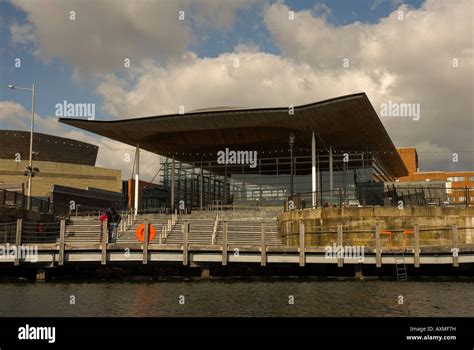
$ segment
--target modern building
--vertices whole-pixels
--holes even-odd
[[[67,203],[76,197],[65,197],[66,189],[71,196],[73,191],[82,196],[97,196],[97,191],[104,191],[112,193],[112,198],[117,198],[117,194],[121,197],[122,187],[121,170],[103,168],[95,166],[98,150],[97,146],[85,142],[39,133],[34,133],[33,140],[33,166],[40,170],[33,179],[32,192],[32,197],[49,198],[57,197],[56,203],[61,198]],[[3,188],[8,190],[22,188],[26,190],[27,178],[24,174],[25,167],[28,163],[30,132],[3,130],[0,133],[0,186],[4,184]],[[94,202],[89,201],[90,206]],[[57,193],[53,195],[55,189]]]
[[[411,182],[419,185],[422,181],[426,187],[430,186],[431,188],[434,183],[443,184],[443,186],[446,190],[446,200],[452,204],[469,204],[474,203],[474,171],[458,171],[454,172],[436,171],[419,171],[418,155],[415,147],[406,147],[397,149],[408,171],[407,175],[398,178],[399,182],[406,184]]]
[[[161,174],[161,182],[167,194],[167,203],[172,209],[184,203],[186,207],[201,208],[213,205],[224,205],[275,204],[297,195],[308,196],[308,206],[316,206],[357,200],[361,203],[371,204],[373,191],[383,191],[385,181],[393,181],[397,178],[408,175],[406,167],[365,93],[358,93],[300,106],[273,108],[239,109],[217,109],[201,110],[189,113],[110,121],[86,120],[61,118],[60,122],[103,136],[158,154],[165,157]],[[136,152],[135,164],[135,179],[139,178],[139,152]]]

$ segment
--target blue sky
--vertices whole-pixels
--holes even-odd
[[[8,89],[7,84],[28,87],[35,82],[37,94],[38,130],[95,143],[105,150],[122,149],[130,147],[54,122],[55,105],[64,101],[96,104],[96,119],[116,119],[174,113],[182,103],[188,110],[214,106],[281,106],[302,104],[362,91],[366,92],[380,117],[380,106],[386,102],[419,103],[423,117],[416,123],[407,119],[380,118],[396,146],[416,146],[420,155],[421,168],[425,170],[474,169],[474,123],[472,97],[473,52],[472,23],[473,2],[469,0],[367,0],[274,1],[238,0],[229,2],[210,0],[190,2],[186,0],[146,2],[142,1],[42,1],[12,0],[0,2],[0,129],[27,129],[31,100],[29,92]],[[99,153],[98,165],[123,168],[110,151],[107,155]],[[237,57],[243,67],[237,71],[227,64]],[[177,22],[177,11],[186,8],[186,21]],[[67,19],[70,8],[76,10],[78,18],[74,23]],[[132,69],[123,69],[122,59],[132,57]],[[290,9],[296,13],[296,21],[288,22],[287,14]],[[454,152],[461,153],[460,162],[454,164],[451,159]],[[341,64],[343,58],[350,58],[351,66],[347,70]],[[405,13],[404,21],[396,18],[398,10]],[[21,69],[14,66],[16,57],[21,59]],[[459,61],[459,67],[452,68],[453,58]]]

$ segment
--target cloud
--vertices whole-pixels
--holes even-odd
[[[375,108],[380,112],[380,105],[389,101],[401,103],[419,103],[421,108],[421,118],[418,122],[405,118],[381,118],[395,143],[401,146],[410,146],[423,141],[433,140],[444,149],[455,150],[474,150],[473,138],[474,128],[473,103],[473,70],[472,12],[472,2],[468,0],[453,1],[427,0],[419,10],[402,5],[385,18],[374,24],[353,23],[348,25],[336,27],[320,17],[315,17],[308,11],[301,11],[295,14],[295,20],[289,21],[287,15],[289,8],[281,2],[265,7],[264,20],[283,56],[300,64],[308,64],[313,70],[325,76],[338,75],[341,92],[348,82],[345,78],[351,78],[355,76],[365,77],[365,81],[370,83],[361,89],[367,92]],[[468,169],[474,168],[474,155],[472,151],[459,166]],[[453,68],[454,59],[460,64]],[[399,19],[400,10],[404,19]],[[342,66],[344,62],[348,63],[347,67]]]
[[[232,28],[235,23],[236,17],[236,13],[240,10],[247,9],[255,0],[237,0],[227,1],[205,0],[195,1],[197,0],[181,0],[182,6],[190,15],[196,26],[204,26],[212,28],[210,29],[228,30]]]
[[[408,118],[381,118],[396,146],[429,145],[450,151],[474,149],[473,89],[472,5],[470,0],[448,1],[428,0],[417,10],[402,4],[388,16],[373,24],[356,22],[345,26],[335,26],[308,10],[296,12],[294,21],[288,19],[289,8],[280,2],[264,6],[263,21],[282,55],[260,52],[258,46],[243,43],[231,51],[212,58],[201,58],[186,50],[192,35],[188,25],[176,21],[179,9],[186,9],[186,18],[198,25],[226,30],[235,22],[237,12],[249,5],[246,1],[231,5],[213,1],[203,1],[198,8],[192,2],[180,1],[160,3],[160,9],[153,7],[155,3],[141,2],[112,6],[112,2],[104,1],[92,7],[70,0],[39,8],[24,0],[14,0],[15,4],[24,9],[33,25],[42,55],[46,57],[62,57],[76,67],[103,72],[95,92],[102,98],[104,111],[119,119],[173,113],[182,105],[186,111],[213,106],[234,106],[251,107],[296,105],[362,91],[366,92],[378,112],[382,103],[418,103],[422,109],[419,122]],[[123,58],[128,52],[132,62],[131,76],[126,76],[113,69],[121,66]],[[474,169],[474,152],[461,159],[458,168]],[[432,161],[424,162],[422,154],[419,161],[428,168],[432,166],[443,168],[443,163]],[[76,21],[72,24],[68,16],[70,8],[76,9]],[[460,64],[453,68],[453,58]]]
[[[13,0],[13,4],[27,13],[29,23],[22,26],[12,25],[12,38],[14,42],[22,42],[30,38],[25,34],[33,25],[36,40],[39,47],[38,55],[44,59],[58,58],[68,63],[81,72],[106,74],[113,70],[121,70],[125,72],[124,66],[126,58],[130,60],[131,67],[140,66],[151,60],[163,65],[180,58],[185,52],[186,47],[192,39],[191,24],[206,26],[215,29],[228,29],[235,23],[235,12],[250,5],[248,0],[239,0],[225,3],[208,0],[194,2],[189,0],[173,1],[146,1],[106,0],[95,2],[93,7],[89,1],[69,0],[42,2],[39,6],[38,2],[26,0]],[[179,20],[179,11],[185,11],[185,20]]]
[[[234,53],[226,53],[214,58],[199,58],[194,56],[184,65],[176,65],[165,68],[157,67],[150,69],[138,78],[135,84],[129,90],[125,81],[111,75],[97,87],[97,92],[101,97],[106,112],[120,119],[173,113],[177,113],[180,106],[184,106],[186,111],[207,107],[228,105],[245,107],[280,106],[298,105],[345,94],[362,91],[368,89],[374,95],[378,95],[379,82],[373,80],[371,76],[355,71],[348,71],[343,74],[315,70],[307,64],[299,63],[275,55],[245,50]],[[234,65],[238,59],[238,68]]]
[[[129,146],[119,142],[104,138],[98,138],[92,134],[76,129],[71,129],[64,125],[59,123],[56,117],[48,116],[42,116],[35,113],[35,132],[39,132],[86,142],[99,146],[99,148],[96,166],[114,169],[118,169],[122,171],[122,179],[130,178],[135,150]],[[7,130],[30,130],[31,111],[27,110],[22,106],[12,101],[0,101],[0,121],[1,125],[5,125]],[[140,152],[140,161],[147,166],[141,166],[141,178],[147,180],[151,180],[158,170],[160,166],[160,156],[144,151]],[[130,162],[126,161],[130,158]]]

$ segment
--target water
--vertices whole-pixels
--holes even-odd
[[[371,280],[290,279],[247,280],[237,279],[195,280],[139,280],[84,282],[57,282],[35,283],[25,281],[7,282],[0,282],[0,316],[152,316],[333,316],[474,316],[474,284],[471,280],[457,281],[420,281],[404,282]],[[403,296],[403,304],[399,304],[399,296]],[[184,295],[184,305],[179,303],[180,299]],[[294,305],[289,303],[294,296]],[[75,298],[75,305],[69,302]]]

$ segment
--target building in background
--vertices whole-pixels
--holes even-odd
[[[404,183],[400,185],[416,184],[416,185],[420,186],[420,182],[424,182],[426,187],[434,187],[433,184],[437,184],[445,188],[446,196],[446,200],[451,204],[460,204],[465,203],[469,204],[474,203],[474,171],[457,171],[453,172],[439,171],[419,171],[418,155],[415,147],[406,147],[402,148],[396,148],[408,171],[408,175],[404,176],[398,177],[399,182]]]
[[[39,173],[33,178],[32,197],[52,200],[57,204],[61,203],[69,205],[71,199],[78,205],[91,208],[116,203],[118,198],[123,199],[121,170],[103,168],[95,166],[98,150],[98,146],[75,140],[39,133],[34,133],[33,142],[33,166],[39,169]],[[8,190],[26,188],[27,178],[23,173],[28,162],[30,132],[3,130],[0,133],[0,188]]]
[[[166,195],[166,207],[176,210],[182,202],[185,207],[202,209],[218,206],[279,205],[290,198],[302,198],[307,206],[339,205],[354,202],[368,205],[383,204],[384,183],[394,181],[398,177],[407,175],[407,170],[394,145],[365,93],[360,93],[299,106],[243,109],[227,108],[211,108],[187,113],[108,121],[95,121],[67,118],[61,118],[60,122],[136,147],[163,156],[164,160],[159,182],[164,188],[158,195]],[[139,169],[139,157],[135,157],[134,169]],[[127,193],[131,196],[133,192],[130,182]],[[135,170],[134,179],[139,176]],[[129,200],[129,207],[135,201]],[[138,210],[147,209],[139,206]]]

